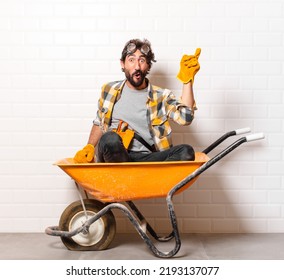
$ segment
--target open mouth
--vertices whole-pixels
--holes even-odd
[[[126,70],[125,74],[127,79],[130,83],[132,86],[136,87],[140,87],[143,83],[144,80],[147,73],[144,72],[140,70],[135,70],[131,75],[128,70],[127,72]]]
[[[135,79],[140,79],[141,77],[142,76],[140,71],[136,71],[133,75],[133,77],[137,78]]]

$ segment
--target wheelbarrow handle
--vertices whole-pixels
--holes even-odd
[[[263,139],[265,138],[264,133],[257,133],[253,134],[246,136],[246,141],[249,142]]]
[[[234,136],[242,134],[248,133],[252,130],[248,127],[244,127],[246,128],[242,128],[231,131],[228,132],[223,135],[215,141],[209,146],[204,150],[202,152],[206,154],[208,154],[210,152],[223,142],[228,138],[232,136]]]
[[[237,148],[239,146],[244,143],[263,139],[265,134],[261,133],[255,133],[257,134],[252,134],[245,137],[242,137],[237,140],[212,158],[210,159],[186,177],[171,189],[168,194],[167,199],[168,203],[170,203],[173,195],[181,188],[186,184],[193,180],[194,179],[210,167]]]
[[[236,129],[235,132],[236,134],[234,135],[238,135],[247,133],[251,132],[251,131],[250,127],[246,127],[244,128]]]

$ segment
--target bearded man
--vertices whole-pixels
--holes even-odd
[[[126,79],[105,84],[102,88],[101,96],[98,102],[98,111],[92,127],[87,145],[74,156],[75,162],[142,162],[165,161],[191,161],[195,159],[194,150],[190,144],[172,145],[172,131],[169,120],[181,125],[189,125],[194,118],[195,104],[193,89],[194,76],[200,68],[198,60],[201,49],[197,49],[195,55],[184,55],[180,63],[180,70],[177,77],[183,84],[181,98],[176,98],[172,91],[151,84],[147,77],[155,58],[150,42],[146,40],[132,39],[126,43],[122,51],[120,62],[122,70],[125,74]]]

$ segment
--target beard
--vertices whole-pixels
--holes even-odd
[[[140,70],[137,70],[131,75],[129,71],[125,69],[125,75],[127,79],[132,86],[136,88],[139,88],[143,83],[145,79],[147,74],[148,74],[148,71],[144,71],[144,72]]]

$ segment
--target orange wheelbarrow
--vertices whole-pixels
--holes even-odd
[[[80,200],[73,202],[63,212],[60,218],[59,225],[46,228],[45,232],[49,235],[60,236],[63,243],[69,250],[103,250],[109,246],[116,233],[116,224],[112,209],[118,209],[124,213],[155,256],[163,258],[168,258],[173,256],[180,250],[181,242],[176,217],[172,200],[173,196],[183,191],[192,185],[200,174],[243,143],[264,138],[262,133],[249,135],[240,138],[211,159],[206,155],[229,137],[249,132],[249,127],[228,132],[218,139],[202,152],[196,153],[195,161],[163,162],[145,162],[103,163],[77,164],[70,158],[63,159],[55,163],[74,180],[78,190]],[[132,201],[136,200],[154,198],[165,197],[172,229],[170,234],[163,236],[159,236]],[[175,242],[174,248],[169,252],[162,252],[155,245],[152,239],[161,242],[166,242],[174,238]],[[82,197],[80,189],[84,190],[86,198]]]

